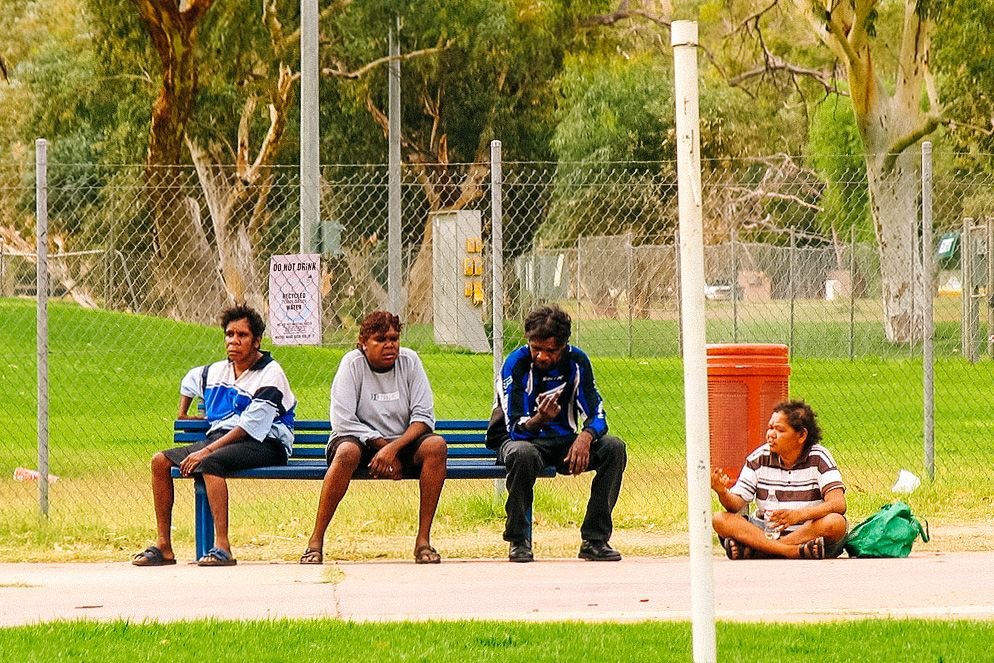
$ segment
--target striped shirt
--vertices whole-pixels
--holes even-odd
[[[289,456],[292,450],[296,400],[283,370],[267,351],[261,351],[261,358],[251,367],[235,378],[233,362],[224,360],[212,364],[191,369],[182,380],[180,388],[181,395],[204,400],[206,417],[210,424],[209,433],[241,427],[250,438],[260,442],[268,438],[276,438],[286,449]]]
[[[799,509],[822,504],[826,494],[835,489],[845,489],[841,474],[830,452],[823,445],[815,444],[797,460],[794,466],[786,468],[778,454],[771,452],[768,444],[763,444],[748,456],[737,481],[729,490],[747,502],[757,501],[757,517],[763,518],[767,509]],[[798,524],[785,528],[788,532],[798,528]]]

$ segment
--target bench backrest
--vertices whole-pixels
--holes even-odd
[[[488,420],[437,420],[434,430],[447,440],[449,458],[480,459],[493,459],[497,456],[494,451],[486,448],[484,443]],[[294,449],[289,461],[306,461],[323,460],[325,456],[325,448],[331,432],[330,422],[326,420],[296,420],[295,426]],[[206,420],[199,419],[175,420],[173,441],[177,444],[189,444],[204,440],[209,426]]]

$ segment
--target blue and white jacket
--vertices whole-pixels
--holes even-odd
[[[587,430],[595,441],[607,433],[608,428],[602,398],[597,389],[589,359],[583,351],[573,345],[567,345],[559,362],[546,371],[539,370],[533,364],[528,346],[522,346],[510,354],[502,365],[501,382],[496,389],[497,405],[504,414],[504,422],[511,440],[525,440],[575,435],[579,429]],[[565,387],[558,397],[560,412],[557,417],[537,432],[528,431],[523,424],[537,411],[537,398],[541,394],[561,387]]]
[[[210,424],[208,434],[221,430],[226,431],[240,426],[252,439],[260,442],[268,438],[275,438],[286,448],[288,456],[292,451],[296,400],[283,369],[266,351],[261,351],[262,358],[235,379],[233,362],[224,360],[191,369],[182,380],[180,388],[181,395],[204,400],[206,417]]]

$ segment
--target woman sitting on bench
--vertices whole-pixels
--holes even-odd
[[[268,352],[259,350],[266,324],[258,312],[246,306],[237,306],[223,311],[221,319],[227,359],[190,370],[181,382],[178,419],[189,419],[188,411],[195,398],[203,401],[210,426],[205,441],[156,453],[151,462],[153,498],[157,529],[157,542],[132,557],[135,566],[163,566],[177,563],[171,543],[171,524],[174,490],[171,468],[178,465],[183,476],[202,473],[215,528],[215,546],[197,561],[198,566],[228,566],[236,564],[228,537],[228,491],[225,477],[234,471],[272,465],[285,465],[292,447],[296,400],[283,370]]]
[[[420,482],[419,526],[414,548],[415,562],[419,564],[439,563],[441,558],[430,542],[430,530],[446,474],[447,449],[445,439],[433,433],[434,419],[432,390],[420,359],[413,350],[400,347],[401,322],[397,316],[385,311],[376,311],[366,316],[361,324],[357,347],[343,357],[332,383],[330,414],[332,433],[326,451],[328,469],[324,478],[313,532],[300,560],[300,564],[322,564],[325,532],[355,473],[367,468],[372,476],[398,480],[405,477],[418,477]]]

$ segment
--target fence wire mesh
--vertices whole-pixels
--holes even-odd
[[[626,440],[631,457],[615,526],[636,541],[643,535],[684,529],[685,486],[675,163],[585,164],[504,163],[501,189],[503,293],[492,293],[490,164],[434,164],[402,168],[401,237],[389,238],[388,171],[383,165],[328,165],[321,172],[321,221],[309,246],[321,255],[322,343],[271,348],[291,379],[302,418],[327,418],[329,384],[342,354],[354,345],[361,316],[398,298],[405,326],[402,342],[420,352],[430,374],[439,418],[487,418],[492,400],[492,298],[497,296],[504,319],[504,354],[523,342],[521,320],[534,305],[555,301],[573,315],[573,342],[592,356],[612,432]],[[53,163],[48,165],[50,410],[50,519],[60,526],[63,554],[85,556],[90,549],[128,549],[149,535],[154,521],[148,486],[148,458],[168,445],[180,379],[189,367],[218,360],[223,349],[217,315],[228,302],[241,301],[267,309],[269,257],[300,252],[299,193],[297,168],[272,168],[250,182],[221,167],[147,169]],[[856,501],[871,505],[885,497],[900,468],[923,474],[921,327],[902,338],[887,337],[882,278],[864,175],[843,170],[820,175],[779,157],[739,164],[706,164],[704,185],[707,334],[710,343],[783,343],[791,348],[790,394],[812,403]],[[950,175],[935,177],[936,270],[932,284],[936,362],[935,481],[925,488],[937,512],[955,504],[961,518],[987,519],[990,496],[986,452],[994,271],[988,258],[994,214],[984,206],[991,177]],[[0,336],[5,348],[0,455],[0,522],[14,541],[33,529],[38,506],[36,482],[11,480],[16,468],[37,468],[35,183],[32,169],[0,165]],[[276,552],[305,542],[317,501],[318,485],[235,481],[232,487],[232,528],[235,541]],[[332,526],[329,546],[348,556],[414,532],[417,486],[359,481]],[[498,550],[502,500],[489,482],[459,481],[445,487],[435,537],[478,535]],[[536,505],[537,530],[576,527],[582,518],[590,478],[541,482]],[[192,540],[192,488],[180,481],[174,523],[178,541]],[[391,240],[400,255],[399,283],[389,282]],[[908,253],[908,285],[921,262]]]

